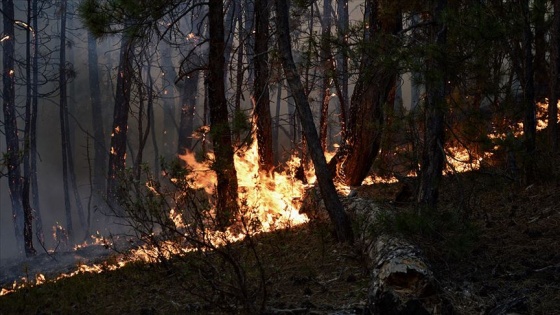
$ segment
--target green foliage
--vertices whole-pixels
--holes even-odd
[[[144,0],[140,1],[132,0],[85,0],[80,3],[78,10],[79,16],[86,27],[94,36],[99,37],[114,33],[122,33],[131,36],[138,36],[153,27],[158,27],[156,22],[164,17],[167,8],[173,6],[178,1],[172,0]]]
[[[233,134],[242,134],[250,132],[252,129],[252,124],[251,120],[244,110],[235,110],[233,113],[232,126],[232,130]]]
[[[78,8],[78,12],[81,19],[84,24],[89,31],[96,37],[101,37],[110,32],[111,17],[107,11],[106,13],[106,8],[104,4],[97,0],[85,0],[80,3]]]

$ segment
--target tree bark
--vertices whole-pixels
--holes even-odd
[[[238,193],[237,176],[234,164],[234,154],[232,144],[231,133],[228,118],[228,110],[225,95],[224,73],[225,67],[224,51],[225,47],[223,0],[210,0],[208,4],[209,8],[209,50],[208,85],[208,98],[210,110],[210,125],[215,158],[212,167],[217,175],[217,207],[216,220],[219,228],[224,228],[232,224],[238,212]]]
[[[361,71],[354,90],[352,97],[347,136],[342,146],[331,161],[331,170],[337,163],[338,175],[347,185],[359,186],[367,175],[379,151],[383,126],[383,107],[389,99],[390,91],[396,83],[398,74],[395,68],[385,62],[376,60],[372,52],[364,51],[361,62]],[[364,43],[378,42],[382,45],[387,45],[384,40],[398,29],[397,14],[390,13],[380,17],[378,0],[368,0],[366,4],[366,14],[365,19],[368,25],[364,33]]]
[[[323,74],[321,88],[321,97],[322,103],[320,121],[320,138],[321,146],[323,151],[327,151],[327,144],[328,117],[330,98],[330,80],[333,75],[332,70],[332,65],[330,44],[331,26],[331,17],[332,13],[331,0],[324,0],[323,7],[321,43],[320,52],[320,61],[323,66]]]
[[[340,91],[337,91],[340,100],[339,104],[341,113],[347,112],[343,105],[349,104],[348,89],[348,53],[347,51],[348,41],[349,19],[348,0],[337,0],[337,34],[338,40],[337,65],[338,81],[340,85]],[[344,120],[343,121],[345,125],[348,122]],[[340,119],[346,119],[345,116]]]
[[[439,193],[439,186],[445,161],[444,142],[444,124],[446,88],[446,74],[444,70],[442,76],[434,79],[433,81],[427,80],[426,85],[427,99],[425,113],[425,121],[424,144],[421,167],[420,181],[417,199],[420,207],[436,207]],[[445,55],[445,47],[447,39],[447,28],[441,21],[442,12],[447,7],[447,0],[438,0],[434,13],[434,21],[433,32],[435,35],[435,42],[437,49],[436,56],[432,56],[431,60],[428,60],[428,66],[427,71],[434,71],[433,69],[447,69],[443,59]]]
[[[101,194],[105,193],[106,185],[105,179],[107,164],[107,152],[105,140],[105,135],[103,125],[103,115],[104,109],[102,105],[98,63],[97,45],[95,37],[88,31],[88,73],[92,120],[94,151],[94,162],[93,181],[94,203],[99,206],[102,202]]]
[[[25,70],[26,78],[26,93],[24,127],[24,172],[22,188],[22,201],[24,216],[24,233],[25,253],[27,257],[33,256],[36,252],[33,246],[33,212],[30,202],[31,168],[31,154],[30,150],[32,99],[32,85],[33,83],[31,78],[32,58],[31,48],[32,42],[32,30],[28,28],[26,34],[26,66]],[[31,25],[32,9],[31,0],[27,0],[27,25]]]
[[[255,69],[255,76],[253,96],[254,112],[256,127],[259,163],[259,171],[267,173],[271,172],[274,166],[274,157],[272,145],[272,120],[270,111],[269,76],[268,54],[269,20],[270,16],[269,11],[269,0],[255,0],[255,53],[253,62]]]
[[[38,105],[38,89],[39,79],[38,62],[39,38],[39,34],[35,33],[33,41],[34,48],[32,72],[32,110],[30,120],[30,146],[31,180],[31,191],[33,203],[32,204],[34,210],[35,228],[35,234],[40,244],[44,245],[44,239],[43,226],[39,198],[37,168],[37,127]],[[32,6],[33,26],[33,31],[38,29],[38,0],[33,0]]]
[[[280,146],[279,139],[280,119],[280,115],[282,95],[282,81],[281,79],[278,83],[277,89],[274,120],[273,129],[273,138],[275,161],[280,161]]]
[[[546,20],[548,1],[544,0],[533,0],[532,20],[534,21],[534,79],[535,91],[535,101],[544,102],[548,92],[550,89],[550,81],[548,67],[546,57],[546,52],[548,44],[546,39],[547,35],[547,28],[549,27]]]
[[[247,35],[244,31],[243,24],[243,12],[240,1],[235,2],[236,7],[237,17],[237,25],[238,35],[240,39],[240,42],[237,48],[236,72],[235,89],[235,112],[234,116],[241,113],[241,99],[244,99],[243,93],[243,89],[244,81],[243,83],[244,75],[245,71],[243,63],[244,51],[244,45],[243,41],[247,39]],[[234,132],[235,144],[236,146],[240,144],[241,140],[241,129],[237,128]]]
[[[332,174],[327,167],[326,160],[321,149],[319,138],[315,127],[311,110],[292,55],[291,41],[289,31],[289,13],[288,4],[284,1],[280,0],[276,0],[276,23],[278,35],[278,46],[286,79],[291,92],[294,98],[309,151],[314,165],[318,183],[323,199],[331,221],[334,224],[337,236],[339,241],[353,243],[353,233],[350,221],[337,194],[332,178]]]
[[[550,49],[550,58],[551,62],[550,69],[550,81],[548,117],[548,123],[549,141],[552,152],[558,152],[558,109],[557,105],[559,97],[558,92],[558,79],[560,67],[560,0],[553,0],[553,7],[554,13],[552,25]]]
[[[533,157],[536,146],[536,113],[535,94],[533,50],[533,35],[530,22],[530,17],[529,3],[525,1],[522,4],[522,13],[524,17],[523,38],[522,46],[524,62],[522,84],[523,82],[523,99],[524,113],[523,126],[524,136],[525,156],[524,167],[525,183],[531,183],[534,179],[534,161]]]
[[[107,190],[107,197],[110,203],[114,206],[118,199],[118,176],[124,171],[126,163],[126,158],[128,123],[128,116],[130,104],[130,98],[132,82],[132,53],[133,41],[128,35],[124,34],[121,42],[119,62],[116,88],[111,140],[111,149],[109,158]]]
[[[15,44],[13,19],[14,17],[14,5],[12,0],[8,0],[2,2],[4,14],[3,23],[4,31],[3,35],[5,39],[2,44],[3,50],[3,93],[2,97],[3,103],[4,125],[4,131],[6,140],[7,152],[5,156],[5,162],[8,169],[8,180],[12,210],[12,216],[14,224],[15,235],[19,251],[24,248],[23,225],[24,222],[21,195],[21,179],[19,151],[19,145],[15,96],[14,42]]]
[[[63,189],[65,209],[66,229],[67,236],[72,245],[74,242],[74,235],[70,196],[70,187],[68,169],[69,171],[69,150],[68,148],[69,144],[67,123],[67,117],[66,113],[68,109],[67,102],[67,93],[66,56],[66,0],[63,0],[60,5],[60,19],[61,25],[59,61],[59,87],[60,91],[59,98],[59,113],[61,140],[62,158],[62,171]]]

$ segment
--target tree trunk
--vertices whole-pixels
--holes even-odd
[[[345,111],[344,105],[349,103],[348,92],[348,55],[347,51],[348,43],[349,17],[348,4],[348,0],[337,0],[337,34],[338,40],[337,65],[338,81],[340,85],[340,91],[337,91],[340,100],[339,104],[341,113]]]
[[[62,171],[63,189],[65,209],[66,231],[69,240],[73,245],[74,241],[74,236],[70,196],[70,191],[68,169],[68,156],[69,152],[68,147],[68,139],[66,115],[67,108],[67,93],[66,58],[66,1],[64,0],[60,4],[61,24],[59,62],[59,87],[60,91],[59,106],[59,113],[61,140],[62,158]]]
[[[275,161],[280,161],[280,146],[279,139],[280,119],[280,115],[282,95],[282,82],[281,80],[276,84],[278,84],[277,88],[275,112],[273,128],[273,138]]]
[[[268,0],[255,0],[255,54],[253,62],[255,69],[255,76],[253,96],[254,111],[258,149],[259,165],[259,171],[268,173],[274,168],[274,156],[272,146],[272,122],[270,110],[269,79],[268,51],[269,23],[270,16],[269,12],[270,8]]]
[[[446,88],[445,87],[447,78],[445,72],[441,76],[432,80],[427,80],[426,85],[427,99],[425,113],[425,121],[424,144],[421,167],[420,181],[417,198],[418,202],[421,207],[436,207],[439,193],[439,186],[445,161],[444,142],[444,124]],[[447,39],[447,27],[441,21],[442,13],[445,9],[447,5],[447,0],[439,0],[435,8],[433,32],[437,49],[437,56],[433,56],[428,62],[428,66],[427,71],[435,71],[432,69],[446,69],[444,60],[445,52],[445,47]]]
[[[209,8],[209,52],[208,83],[208,97],[210,113],[210,122],[213,146],[215,154],[215,160],[212,166],[217,175],[217,208],[216,218],[218,227],[224,228],[232,224],[235,217],[238,213],[238,192],[237,177],[234,162],[234,154],[232,144],[231,133],[228,118],[228,110],[225,95],[224,73],[225,67],[224,50],[225,46],[224,29],[224,19],[223,4],[222,0],[210,0],[208,4]]]
[[[372,260],[373,272],[367,300],[367,309],[373,314],[405,315],[412,314],[453,314],[452,306],[444,297],[443,293],[431,269],[429,262],[419,247],[397,236],[376,232],[381,220],[387,220],[388,211],[384,211],[370,200],[358,198],[347,198],[343,200],[349,214],[357,222],[356,226],[358,241],[363,247],[368,257]]]
[[[548,92],[550,89],[550,82],[548,67],[546,57],[547,48],[548,44],[546,40],[548,24],[546,20],[548,1],[544,0],[533,0],[532,20],[534,21],[534,29],[535,33],[534,40],[534,74],[535,96],[535,101],[544,102]]]
[[[418,246],[395,235],[384,233],[382,229],[378,229],[379,225],[394,221],[391,210],[383,210],[370,200],[357,197],[343,197],[342,201],[347,212],[354,222],[354,230],[356,234],[356,246],[362,250],[365,259],[369,259],[373,268],[372,276],[367,297],[366,314],[373,314],[405,315],[414,314],[454,314],[452,304],[445,298],[445,294],[434,275],[428,260]],[[320,194],[315,191],[308,190],[302,201],[302,211],[312,217],[316,216],[320,218],[325,205],[318,199]]]
[[[244,50],[244,45],[242,41],[237,48],[236,72],[235,89],[235,112],[234,116],[240,114],[242,110],[241,107],[241,99],[244,99],[243,92],[243,83],[245,69],[243,64]],[[237,18],[236,18],[238,27],[237,28],[240,41],[246,40],[247,35],[244,31],[243,24],[243,12],[241,6],[241,4],[238,0],[235,4],[236,6]],[[238,128],[234,131],[235,143],[236,146],[240,144],[241,140],[241,128]]]
[[[121,42],[117,81],[116,85],[114,110],[111,140],[111,150],[109,158],[107,192],[107,197],[112,206],[115,206],[115,202],[118,202],[118,178],[125,168],[126,160],[128,117],[129,112],[133,70],[132,69],[132,52],[133,42],[128,35],[124,34]]]
[[[323,74],[321,88],[321,97],[322,103],[320,121],[320,137],[321,147],[323,151],[327,151],[327,144],[328,117],[330,98],[330,85],[329,83],[332,75],[332,65],[330,44],[331,26],[331,14],[332,16],[331,0],[324,0],[323,8],[321,41],[320,56],[320,61],[323,66]]]
[[[338,174],[347,185],[356,186],[360,185],[368,173],[379,151],[383,126],[383,107],[388,100],[390,92],[396,82],[398,74],[395,68],[385,62],[374,59],[371,52],[365,52],[361,61],[361,71],[353,93],[347,135],[344,143],[331,162],[331,169],[337,164]],[[380,42],[382,46],[387,35],[391,36],[398,28],[396,14],[392,13],[388,16],[380,16],[379,4],[377,0],[369,0],[366,4],[366,14],[365,19],[368,26],[364,33],[364,43]]]
[[[550,49],[550,58],[551,62],[550,69],[550,90],[548,114],[548,121],[549,141],[552,152],[557,152],[558,148],[558,114],[557,105],[559,97],[558,92],[559,83],[558,84],[560,65],[560,0],[554,0],[553,4],[554,8],[554,15],[552,25]]]
[[[35,228],[35,234],[40,244],[44,245],[44,237],[42,219],[39,201],[37,170],[37,127],[38,105],[38,73],[38,59],[39,41],[38,34],[35,32],[33,42],[34,47],[32,73],[32,110],[30,120],[30,144],[31,182],[32,206],[34,210]],[[33,24],[33,31],[38,29],[38,0],[33,0],[32,8]]]
[[[245,1],[245,34],[253,34],[254,28],[254,22],[255,14],[254,1]],[[251,35],[247,36],[244,44],[246,53],[247,60],[253,60],[254,56],[254,42],[255,38]],[[247,82],[248,86],[253,86],[254,82],[254,64],[249,62],[247,70]]]
[[[521,4],[524,18],[523,39],[522,45],[524,62],[522,84],[523,82],[523,95],[524,117],[523,123],[525,154],[524,164],[525,182],[528,184],[534,180],[534,162],[533,157],[536,145],[536,116],[535,93],[533,53],[533,35],[530,22],[530,17],[529,3],[525,1]]]
[[[103,125],[103,116],[104,108],[102,105],[98,62],[97,45],[95,37],[90,33],[88,33],[88,59],[89,89],[90,95],[93,133],[94,153],[93,189],[94,197],[94,204],[100,206],[102,202],[102,195],[105,191],[106,187],[106,182],[105,180],[107,164],[107,152],[105,140],[105,135]]]
[[[26,61],[25,66],[26,82],[26,93],[24,127],[24,172],[22,188],[22,202],[24,217],[24,237],[25,253],[27,257],[33,256],[36,252],[33,246],[33,213],[30,202],[31,169],[31,165],[30,161],[31,157],[30,146],[31,128],[32,82],[31,76],[32,60],[31,52],[32,38],[32,30],[27,27],[26,38]],[[27,0],[27,25],[31,25],[32,9],[31,0]]]
[[[4,16],[3,21],[4,31],[3,35],[5,39],[2,44],[3,50],[3,96],[4,132],[6,140],[7,152],[5,156],[5,162],[8,169],[8,180],[12,210],[12,216],[14,224],[16,241],[19,250],[24,249],[24,238],[23,234],[24,224],[23,212],[21,196],[21,185],[18,130],[17,125],[17,117],[15,99],[15,80],[14,57],[14,27],[13,23],[14,13],[14,5],[12,0],[7,0],[2,3]]]
[[[344,210],[343,206],[338,196],[333,182],[331,173],[327,167],[326,160],[321,149],[319,138],[315,127],[311,110],[292,55],[289,22],[289,13],[288,4],[284,1],[280,0],[276,0],[276,20],[278,36],[278,46],[284,71],[288,85],[296,103],[296,108],[298,112],[307,143],[309,152],[313,161],[320,190],[327,210],[330,218],[335,227],[336,233],[339,241],[353,243],[353,233],[350,221]]]

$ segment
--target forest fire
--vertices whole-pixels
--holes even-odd
[[[303,224],[308,221],[307,216],[299,213],[299,204],[306,185],[301,181],[295,178],[293,167],[299,166],[299,159],[294,157],[285,172],[275,172],[271,175],[259,173],[256,140],[244,150],[239,151],[235,156],[235,163],[238,179],[240,198],[248,211],[244,211],[244,220],[248,222],[259,221],[258,229],[253,229],[240,232],[233,227],[225,231],[204,231],[204,238],[217,247],[221,246],[225,242],[235,242],[243,239],[247,233],[261,233]],[[134,261],[154,262],[160,257],[169,258],[173,255],[188,253],[194,249],[179,246],[171,241],[160,241],[157,247],[145,244],[131,250],[125,255],[120,255],[111,263],[105,262],[98,264],[79,264],[75,271],[58,275],[50,281],[55,281],[84,273],[99,273],[119,269]],[[209,195],[215,194],[216,178],[209,162],[198,162],[192,152],[180,157],[192,171],[188,173],[188,182],[193,185],[192,189],[202,189]],[[14,282],[10,288],[2,288],[0,296],[10,293],[25,287],[30,287],[42,284],[47,281],[45,276],[39,273],[34,278],[26,277]],[[75,246],[74,250],[93,245],[111,246],[111,242],[98,234],[91,236],[92,241]],[[184,228],[186,224],[179,213],[172,209],[168,215],[177,228]],[[60,230],[55,228],[52,232],[60,234]],[[208,154],[208,161],[212,160],[212,154]],[[153,188],[148,186],[147,188],[157,193]]]
[[[258,228],[242,231],[231,228],[225,231],[210,230],[204,232],[204,238],[217,247],[222,246],[226,242],[235,242],[241,240],[247,236],[303,224],[308,221],[307,216],[299,213],[302,197],[308,185],[295,177],[296,171],[302,162],[299,157],[293,156],[287,161],[283,171],[274,171],[270,174],[265,174],[259,171],[258,160],[257,141],[252,141],[251,145],[239,150],[235,155],[235,165],[237,174],[240,202],[246,210],[242,212],[247,222],[259,222]],[[40,273],[22,278],[6,288],[1,289],[0,296],[10,293],[22,288],[35,286],[50,281],[55,281],[84,273],[99,273],[119,269],[134,261],[153,262],[162,257],[169,259],[171,256],[185,254],[194,248],[182,247],[171,241],[160,241],[157,247],[147,244],[142,245],[130,250],[126,255],[120,255],[110,263],[86,264],[79,263],[74,271],[61,274],[51,279]],[[191,171],[187,173],[187,180],[193,190],[202,190],[208,195],[215,195],[216,175],[211,168],[211,162],[214,158],[212,153],[207,153],[206,161],[198,162],[194,153],[189,153],[180,157]],[[485,159],[492,158],[492,152],[475,153],[463,146],[450,146],[445,149],[446,159],[445,174],[461,173],[480,169]],[[98,232],[90,241],[75,246],[74,251],[92,245],[101,245],[109,249],[113,242],[101,236]],[[537,130],[544,130],[547,126],[546,115],[548,104],[539,103],[537,107]],[[382,183],[388,184],[399,182],[395,176],[387,177],[370,175],[363,182],[363,186]],[[180,212],[171,209],[168,216],[179,229],[187,226]],[[509,136],[517,138],[523,135],[523,123],[510,124]],[[503,140],[509,135],[493,130],[487,136],[493,140]],[[64,239],[63,230],[58,224],[52,229],[56,239]],[[315,180],[314,170],[310,167],[305,174],[308,183],[312,184]],[[339,193],[346,195],[350,192],[350,187],[337,182]],[[416,176],[416,172],[410,172],[406,176]],[[333,153],[327,153],[327,160]]]

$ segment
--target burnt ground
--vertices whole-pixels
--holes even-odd
[[[244,299],[257,308],[266,291],[266,308],[269,313],[314,314],[346,314],[361,313],[366,302],[371,270],[368,259],[357,248],[335,243],[329,223],[317,221],[304,226],[257,237],[254,242],[233,245],[225,255],[213,254],[195,255],[161,264],[131,264],[119,270],[97,274],[85,274],[35,287],[28,287],[0,298],[0,314],[107,314],[240,313],[247,312],[247,307],[234,302]],[[458,314],[560,314],[560,180],[547,177],[529,186],[512,180],[494,171],[485,170],[446,177],[442,185],[439,211],[429,222],[414,222],[414,218],[391,223],[381,228],[406,238],[420,246],[432,264],[432,268],[447,298],[453,305]],[[357,188],[358,197],[371,199],[389,212],[403,214],[412,209],[412,204],[394,202],[394,198],[402,189],[402,184],[379,184]],[[237,259],[244,274],[244,286],[247,292],[243,293],[225,259],[228,255]],[[253,248],[259,254],[258,262],[252,255]],[[261,279],[265,280],[266,286],[261,286]],[[260,269],[266,275],[261,278]]]

